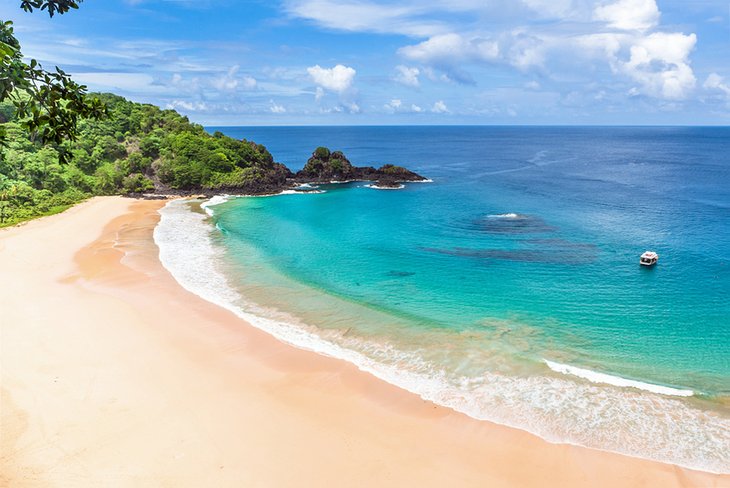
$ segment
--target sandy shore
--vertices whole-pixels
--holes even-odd
[[[112,197],[93,199],[64,213],[0,232],[0,415],[0,486],[112,487],[117,486],[247,486],[368,486],[671,487],[675,486],[730,487],[730,476],[718,476],[573,446],[553,445],[526,433],[469,418],[388,385],[346,363],[287,346],[180,288],[159,263],[151,234],[162,202],[144,202]]]

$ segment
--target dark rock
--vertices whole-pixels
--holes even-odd
[[[355,169],[345,155],[339,151],[330,152],[326,147],[318,147],[313,153],[305,165],[303,169],[296,174],[296,179],[300,181],[316,182],[345,181],[355,179]]]
[[[328,148],[318,147],[309,159],[302,170],[294,176],[293,181],[297,183],[318,183],[356,181],[376,181],[377,186],[397,188],[403,182],[427,180],[427,179],[405,168],[390,164],[386,164],[377,169],[371,166],[361,167],[355,167],[341,151],[330,152]]]
[[[385,164],[378,169],[377,172],[382,179],[392,179],[398,182],[419,181],[423,181],[427,179],[403,167],[390,164]]]
[[[398,188],[402,187],[401,181],[392,176],[388,175],[382,175],[376,180],[375,185],[379,188]]]
[[[251,168],[250,172],[237,179],[231,179],[224,184],[213,187],[182,189],[173,189],[155,180],[155,190],[144,194],[144,198],[159,198],[173,196],[185,196],[190,197],[199,196],[210,197],[221,194],[242,195],[267,195],[276,194],[288,189],[293,189],[304,183],[320,183],[362,181],[371,181],[381,188],[398,188],[403,182],[427,180],[425,178],[403,167],[387,164],[377,169],[371,166],[355,167],[341,151],[331,151],[324,147],[318,147],[301,170],[294,175],[284,164],[270,162],[263,167]]]

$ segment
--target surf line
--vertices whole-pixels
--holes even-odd
[[[594,383],[607,384],[620,387],[630,387],[669,396],[676,396],[689,397],[694,395],[694,391],[685,389],[680,389],[664,386],[646,383],[610,375],[551,361],[544,359],[544,361],[551,370],[562,374],[576,376]]]

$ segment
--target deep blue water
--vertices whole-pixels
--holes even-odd
[[[715,470],[730,465],[726,453],[716,452],[730,445],[727,397],[730,393],[730,128],[606,127],[226,127],[209,129],[264,144],[277,159],[297,171],[319,144],[343,151],[355,165],[401,164],[434,180],[431,184],[408,184],[404,190],[382,192],[359,183],[320,186],[324,193],[235,199],[214,207],[215,243],[225,250],[226,273],[233,286],[262,308],[283,313],[343,348],[352,349],[380,365],[407,370],[420,378],[418,386],[401,385],[474,416],[523,427],[549,438],[610,449]],[[608,385],[550,371],[544,360],[695,394],[689,399]],[[663,401],[689,429],[680,432],[651,415]],[[651,444],[659,438],[686,439],[687,453],[668,453]],[[648,248],[660,254],[659,264],[652,268],[639,267],[638,256]],[[569,379],[585,394],[563,392]],[[536,411],[522,416],[513,412],[529,403]],[[424,386],[432,376],[448,386]],[[614,412],[601,405],[617,401]],[[720,417],[702,420],[707,411]]]

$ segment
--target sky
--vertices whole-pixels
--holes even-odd
[[[571,125],[730,125],[730,3],[726,0],[266,0],[84,0],[79,10],[51,19],[45,13],[20,11],[18,0],[0,0],[0,20],[12,20],[24,54],[41,62],[47,69],[57,65],[94,91],[114,92],[129,99],[175,109],[203,125],[360,125],[448,124]]]

